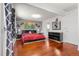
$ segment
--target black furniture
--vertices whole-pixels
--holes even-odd
[[[60,41],[64,40],[63,39],[63,33],[61,32],[48,32],[48,35],[49,39]]]
[[[19,34],[17,35],[17,39],[19,39],[23,36],[20,34]]]
[[[37,33],[37,31],[35,30],[22,30],[22,34],[25,33],[33,32],[31,33]]]

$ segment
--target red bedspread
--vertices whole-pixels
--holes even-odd
[[[23,41],[33,40],[44,39],[46,37],[42,34],[32,33],[28,34],[30,33],[25,33],[27,34],[22,34],[22,41],[25,42]]]

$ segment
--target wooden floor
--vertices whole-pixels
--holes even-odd
[[[17,40],[14,47],[14,55],[17,56],[79,56],[79,51],[77,51],[77,46],[73,45],[74,44],[65,43],[61,44],[53,41],[51,40],[47,41],[43,40],[45,41],[35,42],[24,44],[23,47],[20,40]]]

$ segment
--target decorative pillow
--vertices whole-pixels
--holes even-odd
[[[30,32],[29,30],[29,34],[32,34],[31,30]]]

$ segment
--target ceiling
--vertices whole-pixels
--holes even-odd
[[[14,7],[16,11],[16,16],[18,19],[31,20],[38,20],[39,21],[44,20],[48,18],[60,15],[62,15],[76,8],[77,8],[77,4],[75,3],[27,3],[29,4],[23,3],[16,3],[15,2]],[[39,14],[43,17],[39,18],[33,18],[32,15],[34,14]]]

